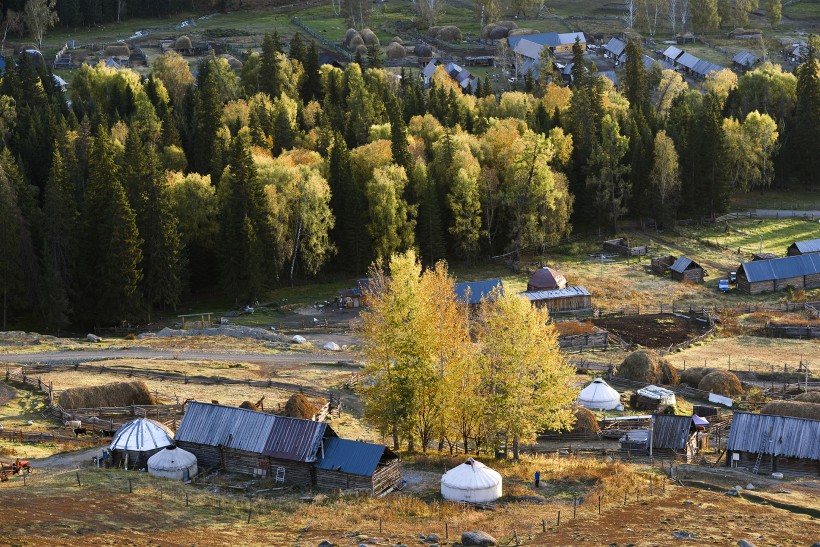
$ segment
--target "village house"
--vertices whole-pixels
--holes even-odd
[[[816,239],[795,242],[787,248],[787,256],[795,256],[813,253],[820,253],[820,238]]]
[[[554,55],[571,53],[573,45],[578,41],[582,50],[586,50],[586,38],[583,32],[567,33],[546,33],[514,36],[507,38],[508,44],[514,55],[516,74],[522,76],[531,70],[533,75],[537,75],[540,69],[541,52],[546,48]]]
[[[705,271],[699,264],[686,257],[681,256],[670,266],[671,278],[676,281],[682,282],[689,281],[687,282],[701,283],[704,281]]]
[[[727,444],[726,466],[742,466],[753,467],[762,452],[761,465],[773,472],[780,470],[788,470],[812,473],[820,475],[820,420],[783,416],[758,414],[735,411]]]
[[[735,67],[743,72],[744,72],[753,68],[760,63],[760,58],[756,55],[750,52],[744,50],[739,52],[733,57],[732,62]]]
[[[784,290],[787,286],[800,289],[820,287],[820,254],[813,253],[768,260],[761,260],[743,263],[739,267],[737,271],[737,286],[740,291],[749,294],[757,294],[769,291]]]
[[[503,292],[503,282],[499,279],[491,279],[479,281],[455,283],[454,290],[457,300],[471,307],[475,307],[479,305],[483,299],[491,297],[493,292],[497,288]]]
[[[425,86],[429,86],[432,77],[439,65],[443,65],[445,70],[449,77],[455,81],[463,90],[472,92],[475,91],[478,85],[478,79],[469,72],[468,70],[453,62],[442,63],[439,59],[431,59],[427,65],[422,70],[420,75]]]

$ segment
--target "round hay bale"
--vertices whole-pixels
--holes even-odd
[[[242,402],[239,406],[239,408],[247,409],[255,411],[258,410],[257,406],[253,403],[247,400]]]
[[[518,27],[516,22],[512,21],[498,21],[496,24],[500,26],[504,27],[510,30],[517,29]]]
[[[129,58],[131,53],[130,49],[126,43],[122,42],[117,42],[107,46],[104,51],[104,57]]]
[[[815,403],[820,404],[820,392],[807,392],[799,395],[794,398],[794,401]]]
[[[648,350],[638,350],[628,355],[617,369],[616,376],[631,380],[644,382],[652,384],[674,384],[677,380],[677,370],[665,360],[660,358],[656,351]]]
[[[463,41],[463,37],[462,33],[458,27],[451,25],[443,26],[439,28],[434,36],[439,40],[454,43]]]
[[[355,36],[360,36],[359,32],[355,29],[349,28],[346,32],[343,44],[344,46],[350,48],[351,42]]]
[[[222,57],[226,59],[231,69],[235,71],[239,71],[243,68],[243,63],[239,60],[231,55],[225,55]]]
[[[319,409],[307,398],[302,393],[295,393],[289,398],[284,407],[284,415],[288,417],[304,419],[312,419]]]
[[[396,42],[392,42],[387,48],[386,52],[388,59],[400,59],[406,57],[406,51],[403,45]]]
[[[482,30],[481,35],[483,39],[498,40],[505,38],[509,35],[510,29],[504,26],[497,24],[487,24]]]
[[[368,28],[364,28],[360,34],[362,39],[364,40],[365,45],[370,46],[374,45],[378,47],[380,46],[380,42],[378,38],[374,32]]]
[[[360,46],[364,46],[365,44],[362,36],[358,34],[352,38],[348,46],[349,49],[355,51]],[[366,45],[365,48],[366,50]]]
[[[118,382],[95,386],[70,388],[63,391],[60,395],[58,402],[63,409],[112,407],[123,407],[133,405],[154,405],[155,401],[144,381],[132,381],[130,382]]]
[[[742,394],[742,387],[740,381],[734,373],[724,370],[715,370],[705,375],[696,387],[700,390],[709,392],[728,397],[735,397]]]
[[[679,373],[679,379],[680,383],[684,383],[691,387],[696,388],[699,384],[703,377],[717,369],[701,367],[687,368]]]
[[[785,416],[809,419],[816,420],[820,420],[820,404],[808,402],[792,401],[773,401],[766,404],[760,411],[761,414]]]
[[[414,46],[414,54],[419,57],[432,57],[433,50],[431,46],[425,43]]]
[[[392,42],[399,43],[397,44],[403,45],[403,41],[400,36],[395,36],[392,38]]]
[[[514,29],[509,31],[508,36],[512,37],[513,36],[518,36],[536,34],[540,32],[538,30],[525,28],[521,28],[519,29]]]
[[[365,57],[368,53],[368,49],[366,45],[362,44],[360,45],[359,45],[355,48],[355,52],[363,57]]]
[[[596,417],[594,413],[588,409],[579,406],[574,412],[576,420],[572,430],[573,433],[586,433],[595,434],[601,431]]]
[[[173,49],[176,51],[185,50],[189,50],[193,49],[192,40],[187,36],[179,36],[174,43]]]

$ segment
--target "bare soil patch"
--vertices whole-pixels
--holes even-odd
[[[654,349],[667,348],[671,345],[682,343],[706,331],[707,327],[701,322],[670,314],[649,314],[647,315],[601,318],[593,321],[595,325],[605,329],[619,336],[627,342]]]

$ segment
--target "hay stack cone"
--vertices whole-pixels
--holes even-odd
[[[572,430],[573,433],[583,433],[596,434],[601,431],[595,414],[591,411],[582,407],[578,407],[574,412],[576,420]]]
[[[386,52],[389,59],[400,59],[406,57],[406,51],[404,47],[400,44],[396,42],[392,42],[387,48]]]
[[[175,51],[186,50],[193,50],[192,40],[187,36],[180,36],[175,42],[173,47]]]
[[[122,42],[117,42],[107,46],[104,51],[104,57],[113,57],[119,59],[125,59],[129,58],[131,53],[130,49],[126,43]]]
[[[648,350],[639,350],[630,354],[617,369],[616,376],[621,378],[653,384],[657,384],[674,385],[677,381],[677,370],[664,359],[660,358],[656,351]]]
[[[346,47],[351,48],[351,42],[355,36],[360,36],[359,32],[355,29],[349,28],[346,32],[343,44]]]
[[[287,401],[284,408],[284,415],[293,418],[308,419],[312,419],[314,415],[318,412],[318,408],[308,399],[303,395],[299,393],[295,393]]]
[[[681,371],[679,379],[680,383],[684,383],[691,387],[697,388],[703,377],[718,369],[702,367],[695,367]]]
[[[773,401],[766,404],[760,411],[761,414],[772,415],[785,416],[815,420],[820,420],[820,404],[808,402],[796,401]]]
[[[820,392],[806,392],[808,393],[803,393],[795,397],[793,401],[804,402],[808,402],[813,403],[820,404]]]
[[[380,47],[380,42],[378,38],[374,32],[368,28],[364,28],[360,34],[366,46],[373,46]]]
[[[709,392],[728,397],[735,397],[742,394],[742,387],[740,381],[734,373],[723,370],[714,370],[702,378],[697,387],[700,390]]]

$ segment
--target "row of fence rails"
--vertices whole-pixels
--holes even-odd
[[[325,47],[333,50],[340,55],[349,60],[353,61],[353,56],[350,52],[345,50],[338,45],[328,40],[309,27],[297,17],[292,17],[291,22],[303,30],[309,35],[321,43]]]
[[[686,349],[697,343],[701,342],[713,336],[717,329],[713,326],[708,331],[700,335],[677,344],[672,344],[666,349],[662,349],[658,351],[659,355],[662,356],[670,354],[680,350]]]
[[[820,302],[804,302],[804,308],[809,314],[811,318],[816,319],[820,319]]]

